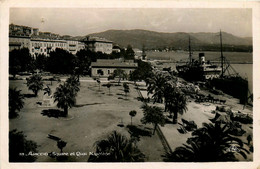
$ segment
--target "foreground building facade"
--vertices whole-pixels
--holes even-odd
[[[94,77],[108,77],[112,75],[116,69],[120,69],[122,70],[128,75],[136,69],[137,69],[138,65],[136,62],[135,64],[133,60],[124,60],[126,61],[121,60],[103,59],[97,59],[97,61],[91,63],[91,76]]]

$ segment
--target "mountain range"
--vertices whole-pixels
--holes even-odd
[[[197,50],[203,50],[207,49],[211,50],[218,49],[219,51],[220,43],[220,39],[219,32],[215,33],[208,33],[204,32],[196,33],[187,33],[183,32],[169,33],[158,32],[138,29],[132,30],[108,30],[103,32],[90,34],[88,36],[100,37],[105,38],[112,41],[121,47],[126,47],[130,45],[134,48],[142,49],[144,44],[146,49],[162,49],[167,48],[179,50],[187,50],[189,42],[189,36],[191,40],[191,45],[192,49]],[[252,37],[239,37],[226,32],[222,32],[222,39],[223,47],[232,49],[233,48],[252,49]],[[81,37],[73,37],[79,40],[86,37],[86,36]]]

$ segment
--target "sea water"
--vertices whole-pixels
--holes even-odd
[[[248,80],[249,90],[252,94],[253,93],[253,89],[252,91],[253,87],[253,64],[231,64],[231,65],[241,77],[246,78]]]
[[[231,67],[242,77],[247,79],[248,80],[249,88],[250,92],[253,93],[253,68],[252,59],[253,61],[252,53],[242,52],[223,52],[223,54],[227,60],[231,63]],[[183,61],[188,61],[189,53],[186,51],[183,51],[179,52],[147,52],[147,59],[152,60],[170,60],[174,62]],[[205,58],[207,62],[207,60],[214,61],[220,61],[220,52],[210,52],[206,51],[205,54]],[[160,67],[171,67],[172,70],[176,70],[176,63],[163,63],[163,65],[157,65]],[[194,51],[196,52],[192,52],[192,58],[197,60],[198,58],[198,54],[202,52]],[[234,72],[231,70],[232,75]]]

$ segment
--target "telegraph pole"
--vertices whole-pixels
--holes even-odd
[[[224,75],[224,59],[222,47],[222,34],[220,29],[220,40],[221,54],[221,66],[222,70],[221,77],[225,76]]]

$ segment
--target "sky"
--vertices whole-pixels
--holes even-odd
[[[88,35],[88,34],[101,32],[112,29],[120,30],[141,29],[160,32],[166,32],[170,33],[175,32],[219,32],[220,29],[231,34],[242,37],[252,37],[252,10],[243,8],[211,8],[206,9],[173,8],[96,8],[10,8],[10,23],[38,28],[43,32],[53,32],[62,35],[81,36]]]

